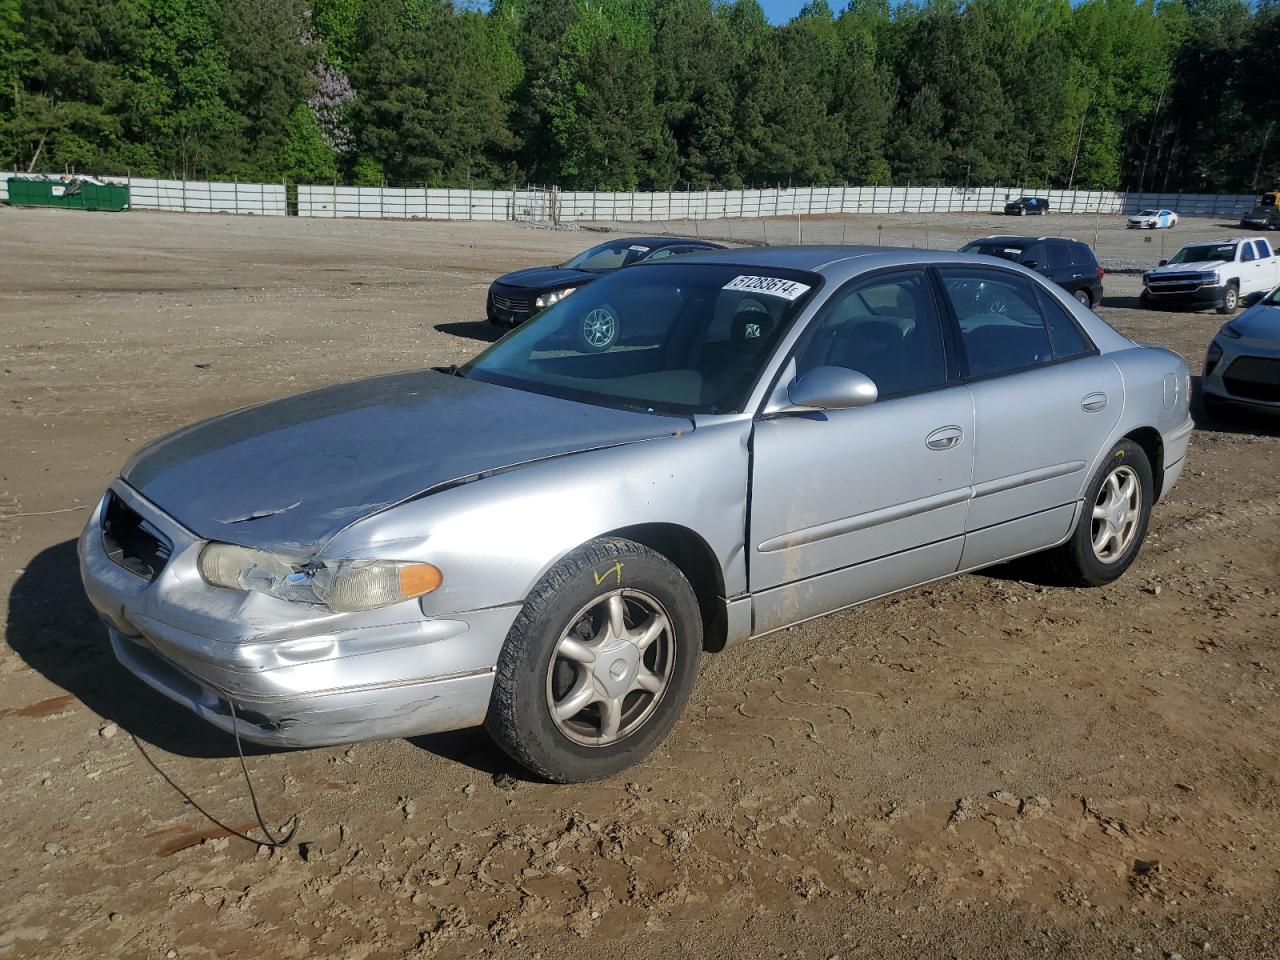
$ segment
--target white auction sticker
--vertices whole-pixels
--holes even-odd
[[[627,248],[631,251],[640,252],[648,252],[651,248],[647,246],[639,245],[632,245]]]
[[[794,301],[810,290],[810,286],[799,282],[776,277],[740,275],[725,285],[723,289],[747,291],[781,297],[789,301]]]

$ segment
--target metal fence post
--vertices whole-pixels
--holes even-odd
[[[181,198],[182,212],[186,213],[186,189],[185,170],[181,182]]]

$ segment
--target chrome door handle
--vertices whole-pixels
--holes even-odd
[[[940,451],[955,448],[963,441],[963,430],[958,426],[951,425],[939,428],[930,433],[925,440],[926,445],[929,449]]]
[[[1109,399],[1105,393],[1099,392],[1095,392],[1087,395],[1081,400],[1081,407],[1085,412],[1092,413],[1100,412],[1108,406]]]

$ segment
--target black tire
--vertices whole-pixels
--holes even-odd
[[[575,335],[576,346],[581,352],[588,353],[602,352],[609,349],[618,342],[621,329],[621,320],[618,310],[609,303],[601,303],[587,312],[577,321],[578,325]]]
[[[1092,297],[1088,290],[1082,290],[1075,291],[1074,295],[1075,299],[1087,308],[1092,308]]]
[[[1207,394],[1202,394],[1202,403],[1204,411],[1211,420],[1219,422],[1225,422],[1231,419],[1230,415],[1231,409],[1230,404],[1213,395]]]
[[[1228,285],[1223,298],[1223,302],[1217,309],[1218,313],[1226,315],[1234,314],[1239,305],[1239,290],[1238,285],[1235,281],[1231,281]]]
[[[582,782],[608,777],[641,761],[667,736],[682,712],[696,680],[703,642],[701,614],[694,591],[681,571],[665,557],[646,546],[620,538],[602,538],[590,542],[559,561],[534,587],[509,632],[499,657],[485,726],[496,743],[517,762],[541,778],[554,782]],[[616,740],[599,746],[578,742],[552,714],[555,685],[570,683],[570,678],[561,679],[561,671],[578,669],[555,654],[562,637],[585,623],[589,630],[596,601],[606,605],[614,594],[658,601],[671,629],[660,642],[666,645],[666,686],[649,701],[641,699],[622,709],[636,711],[635,729]],[[640,656],[659,655],[660,641],[656,641]],[[591,704],[574,716],[590,718],[597,705]]]
[[[1100,586],[1113,582],[1125,573],[1139,552],[1149,525],[1154,489],[1151,466],[1144,451],[1135,443],[1126,439],[1115,444],[1087,487],[1080,517],[1070,539],[1046,553],[1044,557],[1055,580],[1067,586],[1086,587]],[[1100,559],[1094,548],[1095,524],[1093,509],[1099,501],[1104,486],[1113,473],[1124,469],[1130,470],[1137,477],[1139,505],[1135,528],[1126,546],[1107,560]]]

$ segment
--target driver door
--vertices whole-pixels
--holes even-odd
[[[753,595],[754,633],[763,633],[955,571],[960,560],[973,463],[974,406],[968,387],[958,383],[932,284],[924,269],[905,269],[859,279],[835,294],[812,323],[798,346],[792,366],[797,377],[819,366],[839,366],[860,371],[877,383],[878,399],[870,405],[843,410],[765,415],[756,423],[753,439],[749,582]]]

